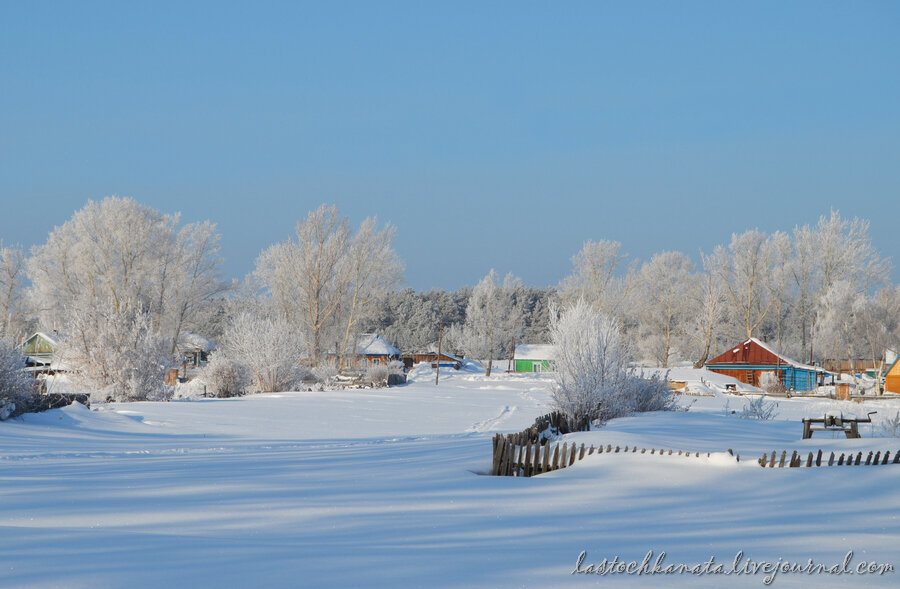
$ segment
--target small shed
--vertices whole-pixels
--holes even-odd
[[[358,338],[357,349],[357,357],[360,361],[364,358],[367,366],[382,364],[387,364],[394,360],[399,359],[401,353],[400,350],[390,344],[378,334],[363,334]]]
[[[900,393],[900,358],[896,358],[885,375],[885,392]]]
[[[710,371],[732,377],[750,386],[765,387],[778,381],[786,391],[810,392],[823,383],[827,372],[822,368],[806,365],[780,355],[763,342],[755,338],[751,338],[707,362],[706,367]]]
[[[555,353],[556,349],[554,345],[546,344],[522,344],[516,346],[514,354],[514,372],[554,372],[554,367]]]
[[[208,361],[208,355],[217,348],[215,344],[209,340],[195,333],[189,332],[183,332],[178,336],[177,349],[182,357],[183,363],[187,366],[197,367],[203,362]]]
[[[21,345],[21,350],[26,359],[26,366],[32,367],[36,369],[42,369],[49,370],[53,362],[54,356],[59,346],[59,337],[56,335],[51,335],[44,332],[36,332]]]

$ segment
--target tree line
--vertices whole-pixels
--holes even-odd
[[[808,362],[841,358],[881,359],[885,349],[900,342],[900,290],[889,282],[890,262],[872,247],[866,220],[844,218],[836,211],[788,233],[767,234],[755,229],[732,235],[731,241],[699,256],[699,265],[681,251],[660,252],[644,263],[629,258],[618,241],[588,241],[572,258],[571,272],[556,287],[530,287],[511,274],[502,276],[493,270],[470,289],[417,291],[403,287],[403,263],[392,246],[396,228],[371,216],[354,228],[335,206],[322,205],[297,222],[293,234],[261,251],[251,274],[242,282],[224,280],[217,228],[209,221],[181,225],[179,215],[162,213],[129,198],[111,197],[86,205],[29,252],[0,243],[0,333],[16,342],[37,329],[64,335],[64,359],[111,398],[145,398],[162,393],[160,371],[175,361],[183,334],[193,331],[218,343],[217,355],[246,368],[247,380],[256,390],[281,390],[304,378],[334,374],[350,365],[360,333],[377,332],[406,353],[434,350],[442,326],[443,350],[483,360],[489,373],[494,359],[507,359],[516,343],[548,343],[559,313],[581,303],[612,321],[633,346],[635,357],[666,367],[679,360],[700,365],[724,349],[750,337],[762,338],[782,353]]]

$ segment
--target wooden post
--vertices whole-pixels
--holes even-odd
[[[582,443],[580,448],[579,455],[579,460],[583,460],[586,451],[584,443]]]
[[[819,449],[817,454],[816,461],[816,465],[817,467],[821,466],[822,456],[822,451],[823,450]]]
[[[789,467],[795,467],[799,466],[799,460],[798,453],[795,449],[795,451],[793,451]]]
[[[900,464],[900,450],[898,450],[895,454],[895,456],[892,462],[892,464]]]
[[[554,450],[551,468],[551,470],[556,470],[560,467],[558,466],[559,452],[559,446],[557,443]]]
[[[835,458],[835,453],[833,452],[832,451],[828,462],[828,466],[832,466],[834,464]]]
[[[575,459],[576,455],[576,445],[573,443],[570,450],[570,456],[568,465],[570,466],[574,464]],[[582,446],[582,455],[583,453],[583,444]]]
[[[776,457],[776,451],[773,450],[771,455],[770,468],[774,468],[775,467]],[[782,467],[784,459],[782,456]]]
[[[806,463],[806,467],[808,468],[812,466],[813,460],[813,456],[812,452],[809,452],[808,457]]]
[[[865,463],[865,465],[870,465],[872,461],[873,456],[873,452],[871,451],[869,451]]]
[[[440,320],[439,327],[439,334],[438,349],[436,361],[436,368],[435,385],[437,386],[439,382],[440,362],[441,353],[442,333],[442,320]]]
[[[565,468],[569,465],[567,464],[568,460],[568,443],[566,442],[563,446],[560,456],[559,468]]]
[[[890,452],[891,451],[886,451],[884,455],[884,456],[883,460],[881,464],[883,465],[887,465],[889,460]]]
[[[857,455],[855,462],[855,465],[860,465],[860,464],[862,457],[862,452],[859,452]]]
[[[526,445],[525,461],[523,473],[523,476],[527,477],[531,477],[532,461],[532,446],[530,442]]]
[[[842,453],[839,458],[837,464],[838,466],[842,466],[843,465],[845,456],[844,453]]]
[[[532,476],[542,473],[541,468],[540,459],[541,445],[536,442],[534,449],[534,461],[532,469]]]

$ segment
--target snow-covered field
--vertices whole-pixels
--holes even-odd
[[[703,452],[702,458],[632,454],[593,455],[567,469],[531,479],[478,476],[490,468],[492,433],[522,430],[550,408],[549,376],[482,375],[443,372],[439,387],[428,369],[415,373],[409,385],[390,389],[273,394],[234,399],[71,407],[0,423],[0,587],[398,587],[763,586],[765,574],[572,574],[582,553],[581,571],[613,559],[640,562],[653,551],[648,571],[663,551],[663,565],[720,563],[730,570],[738,552],[744,552],[739,569],[763,561],[840,566],[851,550],[850,574],[776,573],[774,586],[898,586],[899,573],[859,574],[860,562],[900,565],[900,466],[761,469],[754,459],[771,450],[900,450],[900,439],[883,438],[879,426],[862,426],[862,440],[847,440],[820,433],[802,442],[800,418],[836,410],[859,416],[877,409],[876,419],[895,415],[900,403],[883,401],[861,404],[809,399],[779,400],[778,417],[769,423],[738,418],[745,399],[720,395],[682,398],[690,411],[619,418],[596,432],[572,434],[568,440]],[[730,448],[744,458],[740,464],[721,453]]]

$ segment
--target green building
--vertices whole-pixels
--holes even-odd
[[[514,358],[514,372],[554,372],[553,362],[555,358],[555,346],[547,344],[530,344],[528,345],[517,345],[515,349]]]

